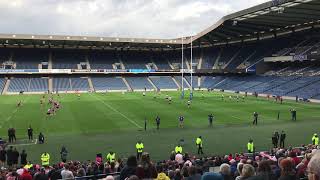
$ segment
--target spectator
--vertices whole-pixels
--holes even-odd
[[[49,180],[49,178],[45,171],[45,168],[41,168],[40,172],[38,173],[36,173],[35,177],[34,175],[34,180]]]
[[[7,164],[10,168],[13,164],[13,147],[11,146],[10,146],[8,151],[7,149]]]
[[[203,175],[202,174],[201,180],[224,180],[222,175],[219,173],[208,172],[206,173]]]
[[[201,176],[198,172],[197,174],[197,170],[195,166],[190,166],[188,169],[188,171],[189,177],[185,179],[188,180],[197,180],[201,179]]]
[[[250,178],[250,177],[254,176],[255,172],[255,171],[254,167],[250,164],[244,164],[241,173],[242,171],[242,176],[241,180],[245,180]]]
[[[221,165],[220,168],[220,172],[223,177],[224,180],[229,180],[233,179],[231,177],[231,172],[230,165],[229,165],[225,163]]]
[[[308,179],[311,180],[320,180],[320,151],[318,151],[320,150],[316,151],[308,164]]]
[[[149,153],[145,152],[144,152],[141,157],[141,162],[137,168],[137,172],[136,174],[140,179],[151,178],[157,178],[157,172],[155,167],[151,161],[150,162],[150,158]]]
[[[58,165],[54,164],[53,167],[53,168],[48,174],[48,178],[49,176],[50,180],[55,180],[62,179],[61,172],[61,170]]]
[[[275,175],[272,173],[271,168],[269,161],[265,160],[264,160],[260,162],[258,166],[258,171],[256,176],[249,178],[249,180],[272,180],[276,179]]]
[[[179,164],[183,164],[184,163],[183,156],[182,154],[178,153],[175,155],[175,161]]]
[[[180,169],[176,169],[174,173],[174,178],[172,179],[177,180],[182,180],[183,178],[182,174],[181,173]]]
[[[124,167],[120,173],[120,180],[123,180],[133,175],[135,175],[136,170],[137,166],[137,160],[135,156],[132,156],[128,157],[127,163],[125,167]]]
[[[22,150],[22,152],[20,156],[20,162],[22,166],[26,165],[27,163],[27,155],[25,151],[26,150]]]
[[[294,163],[294,166],[296,166],[301,162],[300,158],[297,157],[297,153],[293,151],[291,153],[290,151],[290,156],[292,159]]]
[[[19,178],[19,180],[32,180],[33,179],[31,175],[27,169],[23,169],[23,173],[22,174]]]
[[[2,147],[0,151],[0,166],[3,167],[4,167],[4,166],[6,162],[6,157],[7,151],[6,153],[5,147]]]
[[[69,170],[69,166],[70,165],[66,164],[65,163],[64,168],[61,172],[61,175],[62,179],[73,179],[74,177],[73,173]]]
[[[18,163],[19,155],[19,153],[16,148],[14,148],[13,152],[12,156],[13,155],[12,157],[14,158],[12,159],[14,167],[17,167]]]
[[[294,172],[294,167],[293,163],[291,159],[285,158],[287,159],[283,159],[280,163],[281,172],[281,176],[280,176],[279,180],[296,180],[295,171]]]
[[[242,172],[243,166],[244,164],[240,162],[240,163],[237,164],[237,172],[238,176],[234,179],[237,180],[242,180],[240,179],[244,176],[242,176]]]
[[[114,177],[110,175],[106,176],[107,177],[103,179],[105,180],[114,180]]]
[[[60,153],[61,157],[61,161],[65,163],[66,163],[67,159],[68,152],[66,148],[64,147],[66,146],[62,146]]]
[[[164,173],[162,172],[163,173],[159,173],[157,176],[156,180],[170,180],[168,176]]]
[[[6,176],[6,180],[17,180],[18,178],[18,174],[11,169],[10,169],[7,175]]]

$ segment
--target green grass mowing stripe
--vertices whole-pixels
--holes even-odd
[[[96,99],[109,108],[114,111],[121,115],[123,117],[134,125],[139,128],[141,128],[143,127],[138,124],[133,120],[128,117],[113,107],[101,99],[95,96],[95,95],[89,94]]]

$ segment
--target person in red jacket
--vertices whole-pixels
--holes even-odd
[[[25,169],[24,170],[22,174],[19,179],[22,180],[32,180],[32,176],[31,175],[28,171],[29,170]]]

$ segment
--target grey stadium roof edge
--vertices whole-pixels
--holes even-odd
[[[191,38],[194,46],[210,46],[260,40],[279,36],[309,29],[320,28],[320,0],[273,0],[241,11],[224,16],[219,21],[196,35],[183,38],[184,44],[191,45]],[[171,49],[180,48],[182,42],[182,38],[170,39],[127,38],[111,37],[78,36],[58,35],[41,35],[19,34],[0,34],[0,47],[28,47],[51,48],[74,48],[111,49],[123,48],[130,49]]]

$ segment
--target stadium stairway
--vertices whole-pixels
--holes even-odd
[[[89,87],[92,92],[95,91],[91,78],[92,77],[89,77],[87,78]]]
[[[213,69],[217,69],[218,67],[219,61],[221,57],[223,50],[224,49],[220,49],[219,53],[212,68]]]
[[[181,86],[180,85],[174,77],[172,75],[172,79],[179,89],[181,89]]]
[[[11,79],[7,79],[5,82],[4,89],[3,87],[2,94],[6,94],[9,87],[11,81],[9,80]]]
[[[191,87],[190,83],[187,81],[185,77],[183,77],[184,83],[188,86],[189,90]]]
[[[190,64],[191,63],[187,60],[189,59],[185,59],[185,63],[187,67],[187,69],[191,70],[189,69],[191,69]]]
[[[129,92],[130,90],[132,93],[133,89],[132,88],[124,77],[121,77],[126,86],[127,86]]]
[[[197,69],[201,69],[203,60],[203,52],[202,52],[199,59],[197,66]]]
[[[230,59],[224,66],[223,69],[226,69],[231,63],[232,62],[236,59],[241,52],[242,48],[240,48]]]
[[[48,63],[48,69],[52,69],[52,56],[53,56],[51,51],[49,52]]]
[[[168,64],[172,70],[173,69],[174,69],[173,65],[168,61],[170,60],[167,60]]]
[[[149,82],[153,87],[157,92],[159,89],[157,87],[148,76],[147,79]]]
[[[87,69],[91,69],[91,66],[89,60],[88,54],[85,55],[85,60],[87,64]],[[88,79],[89,79],[89,78],[88,77]],[[91,79],[90,78],[90,80],[91,80]],[[90,83],[89,84],[90,86]],[[93,88],[92,87],[92,89],[93,89]]]
[[[49,77],[48,82],[48,88],[50,92],[53,92],[53,82],[52,77]]]

